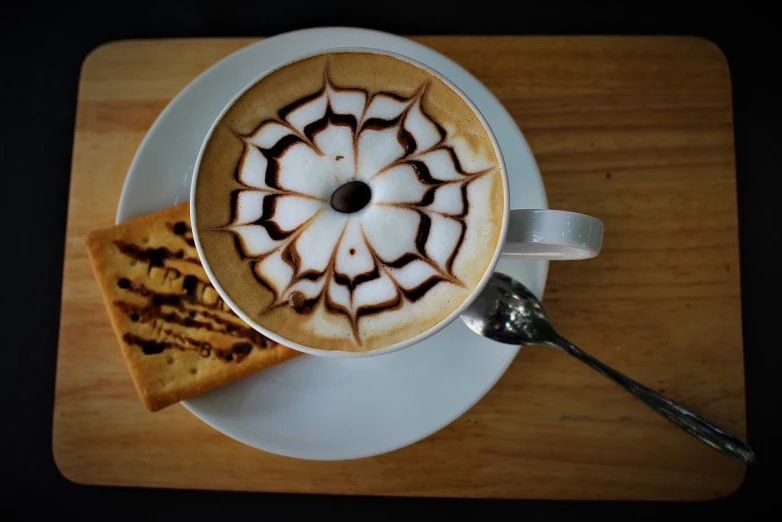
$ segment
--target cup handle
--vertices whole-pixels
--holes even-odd
[[[508,230],[501,254],[502,257],[513,258],[531,258],[555,260],[575,260],[591,258],[597,256],[602,246],[603,226],[602,221],[590,216],[568,211],[532,209],[515,209],[510,211]]]

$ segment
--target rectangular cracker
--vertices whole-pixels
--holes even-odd
[[[190,230],[189,203],[183,203],[123,223],[91,232],[85,240],[89,258],[122,353],[141,401],[148,410],[156,411],[181,400],[189,398],[296,356],[298,352],[273,342],[248,326],[231,311],[210,283],[199,261]]]

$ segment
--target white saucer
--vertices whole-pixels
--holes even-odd
[[[212,427],[248,445],[277,454],[305,459],[334,460],[358,458],[381,454],[414,443],[451,423],[482,398],[502,375],[519,349],[488,341],[471,332],[459,319],[436,335],[412,347],[386,355],[355,359],[329,359],[306,355],[184,402],[190,411]],[[148,132],[129,170],[118,208],[117,223],[188,199],[194,161],[212,122],[234,95],[265,70],[303,54],[334,47],[371,47],[399,53],[420,61],[448,77],[469,96],[485,116],[497,136],[509,172],[511,208],[548,208],[540,173],[524,137],[500,102],[475,78],[457,64],[429,48],[392,34],[353,28],[315,28],[287,33],[258,42],[225,58],[200,75],[171,102]],[[515,277],[541,296],[546,281],[548,261],[500,260],[497,270]]]

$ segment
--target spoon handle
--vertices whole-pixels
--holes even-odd
[[[575,357],[627,390],[667,419],[703,442],[741,461],[750,463],[755,461],[755,453],[748,445],[715,424],[678,403],[622,374],[601,362],[556,333],[549,336],[549,345],[556,347]]]

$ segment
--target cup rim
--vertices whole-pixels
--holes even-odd
[[[508,178],[504,158],[495,135],[488,122],[476,105],[464,92],[443,74],[429,66],[402,54],[372,47],[348,46],[328,48],[300,55],[290,60],[285,61],[261,73],[252,80],[229,101],[214,120],[202,142],[194,165],[190,189],[190,197],[189,206],[192,232],[196,250],[209,280],[217,292],[233,312],[254,329],[266,337],[278,343],[301,352],[327,358],[356,358],[377,356],[394,352],[416,344],[436,334],[459,317],[481,292],[495,271],[507,233],[510,211]],[[463,99],[478,118],[489,138],[496,155],[503,187],[503,214],[499,237],[492,258],[480,280],[468,297],[446,317],[426,330],[408,339],[375,350],[359,351],[333,350],[312,347],[295,342],[278,333],[263,327],[255,321],[239,306],[233,300],[222,287],[204,255],[198,230],[195,197],[198,177],[204,152],[215,130],[229,109],[249,90],[263,79],[276,71],[299,61],[319,55],[346,52],[377,54],[388,56],[404,61],[427,72],[443,82]]]

